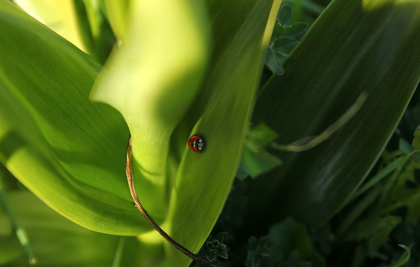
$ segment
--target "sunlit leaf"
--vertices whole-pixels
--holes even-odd
[[[130,9],[130,17],[126,35],[120,47],[116,48],[100,75],[92,92],[92,99],[109,104],[121,112],[129,127],[133,142],[133,155],[136,162],[134,169],[134,177],[137,177],[136,187],[143,202],[149,210],[158,214],[164,216],[167,210],[167,194],[170,190],[166,168],[170,138],[175,128],[196,96],[205,69],[208,56],[208,26],[203,3],[193,0],[172,1],[166,2],[144,0],[131,2]]]
[[[73,4],[74,0],[61,0],[57,1],[53,0],[15,0],[13,1],[22,8],[29,14],[47,26],[78,47],[82,50],[86,49],[81,38],[78,28],[78,24],[75,11],[75,8]],[[80,2],[83,0],[75,0]]]
[[[182,142],[182,156],[170,202],[170,232],[176,240],[196,253],[205,241],[217,219],[229,194],[243,150],[245,136],[248,128],[262,66],[263,47],[268,45],[280,3],[280,1],[252,1],[252,5],[245,7],[236,1],[227,1],[209,0],[210,15],[213,19],[213,39],[215,43],[211,67],[203,83],[203,87],[189,112],[189,116],[185,117],[180,126],[174,134],[181,140],[184,135],[185,140],[193,133],[201,133],[206,137],[207,143],[206,151],[200,154],[194,153]],[[170,247],[166,266],[185,266],[190,260]],[[226,19],[236,18],[232,24],[225,24]]]
[[[100,69],[99,65],[75,47],[7,1],[0,1],[0,30],[5,37],[0,45],[0,160],[23,184],[54,209],[68,218],[87,228],[106,233],[133,235],[150,229],[147,223],[135,211],[127,188],[124,170],[126,141],[128,137],[127,128],[122,118],[115,110],[102,104],[92,104],[87,97]]]

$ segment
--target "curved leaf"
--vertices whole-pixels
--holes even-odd
[[[378,158],[400,119],[419,81],[420,73],[420,3],[416,1],[403,1],[371,0],[357,1],[335,0],[322,14],[286,62],[284,76],[271,79],[258,99],[253,122],[264,122],[280,134],[280,143],[289,143],[305,137],[317,135],[325,129],[345,112],[362,92],[368,92],[368,98],[357,114],[333,137],[314,149],[296,154],[290,153],[276,153],[284,162],[283,166],[255,181],[250,181],[253,208],[249,218],[254,224],[259,223],[254,218],[266,217],[276,220],[285,215],[291,215],[310,224],[321,224],[338,211],[362,181]]]
[[[171,235],[180,243],[196,253],[205,241],[221,212],[232,185],[243,150],[245,135],[249,127],[249,122],[261,73],[263,49],[267,46],[281,1],[271,1],[259,0],[249,1],[245,9],[238,1],[225,1],[209,0],[208,4],[213,22],[213,33],[215,45],[211,67],[204,81],[201,91],[189,112],[189,116],[185,117],[180,126],[174,134],[180,140],[194,133],[202,133],[207,142],[206,150],[199,154],[192,152],[182,141],[181,159],[170,201],[169,225]],[[168,266],[187,266],[191,260],[171,247],[167,246],[169,256],[162,265]],[[230,24],[225,21],[234,18],[235,23]],[[267,35],[264,34],[267,26]]]
[[[85,47],[82,41],[79,31],[78,32],[77,20],[73,4],[73,0],[63,0],[57,1],[39,0],[35,1],[29,0],[15,0],[13,1],[29,14],[50,28],[75,45],[80,49],[85,51]]]
[[[92,104],[88,98],[90,89],[101,67],[76,48],[36,21],[7,1],[0,1],[0,31],[6,36],[0,44],[0,159],[19,180],[45,202],[61,214],[87,228],[97,231],[115,234],[134,235],[150,229],[147,223],[135,211],[127,187],[124,170],[126,141],[128,137],[127,128],[122,118],[115,110],[102,104]]]
[[[130,3],[131,15],[126,34],[120,47],[116,48],[101,73],[92,92],[92,98],[97,101],[108,103],[122,113],[129,127],[133,142],[133,156],[137,164],[133,166],[134,177],[136,177],[136,187],[142,200],[150,213],[155,216],[164,216],[167,211],[168,200],[167,196],[168,188],[165,170],[167,156],[169,152],[169,142],[172,132],[183,116],[196,95],[206,65],[208,40],[207,35],[208,28],[203,4],[194,0],[171,1],[165,2],[143,0]]]

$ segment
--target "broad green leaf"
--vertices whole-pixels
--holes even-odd
[[[193,0],[189,0],[162,2],[156,1],[143,0],[130,3],[131,14],[126,35],[120,47],[116,49],[102,71],[92,93],[92,99],[109,104],[121,112],[129,127],[133,142],[133,156],[136,162],[133,170],[138,192],[147,209],[154,211],[163,216],[167,211],[167,194],[170,190],[165,168],[169,151],[169,143],[172,133],[196,96],[206,65],[208,54],[208,27],[203,3]]]
[[[86,51],[78,29],[76,15],[73,4],[73,0],[61,0],[57,1],[53,0],[15,0],[13,1],[29,14],[56,32],[82,50]],[[75,0],[80,1],[82,0]]]
[[[334,0],[322,14],[290,56],[284,66],[286,71],[283,76],[272,78],[264,88],[257,102],[252,123],[264,122],[280,134],[280,143],[289,143],[302,138],[319,134],[347,110],[362,92],[366,92],[368,97],[358,113],[337,133],[331,139],[308,151],[297,153],[282,152],[277,154],[285,162],[281,167],[251,183],[251,206],[248,222],[254,225],[264,218],[270,218],[274,221],[286,215],[291,215],[303,222],[317,225],[323,223],[339,210],[363,180],[380,155],[403,113],[419,81],[420,75],[420,2],[400,0],[393,1],[383,0],[372,0],[356,1]],[[276,213],[271,209],[276,206]]]
[[[61,266],[94,267],[111,266],[117,259],[120,263],[120,266],[134,266],[143,267],[154,266],[149,262],[163,256],[161,247],[149,246],[139,243],[137,239],[133,237],[129,238],[124,238],[124,246],[121,246],[121,242],[120,237],[101,234],[90,231],[77,225],[62,217],[47,206],[30,192],[18,192],[7,194],[7,197],[15,214],[21,222],[28,235],[37,260],[36,266]],[[15,251],[20,253],[20,257],[10,262],[6,265],[11,267],[18,266],[29,266],[27,257],[20,248]],[[8,229],[10,224],[7,216],[0,211],[0,229]],[[0,230],[0,240],[7,239],[9,235]],[[15,237],[12,241],[18,241]],[[2,256],[3,250],[0,253]]]
[[[121,116],[115,110],[102,104],[92,104],[87,97],[100,69],[99,65],[75,47],[7,1],[0,1],[0,30],[5,37],[0,45],[0,160],[21,182],[51,207],[71,220],[85,227],[96,231],[114,234],[135,235],[150,229],[147,223],[136,212],[128,191],[124,172],[126,143],[128,136],[127,128]]]
[[[233,0],[226,1],[210,0],[206,3],[210,7],[209,12],[213,22],[212,29],[214,44],[212,61],[210,69],[204,80],[201,90],[189,113],[184,119],[174,134],[180,140],[184,139],[181,152],[182,156],[171,197],[169,219],[170,233],[174,239],[196,253],[205,241],[217,219],[229,194],[243,150],[244,142],[246,133],[249,128],[249,122],[261,73],[263,50],[268,44],[281,1],[272,1],[258,0],[250,1],[246,7]],[[207,144],[206,151],[200,154],[194,153],[186,147],[185,142],[189,135],[199,132],[206,136]],[[168,251],[169,258],[164,262],[163,266],[186,266],[191,260],[169,246]],[[234,23],[226,23],[230,18]]]

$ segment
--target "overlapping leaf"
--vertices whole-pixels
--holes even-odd
[[[115,267],[122,266],[153,266],[153,261],[162,257],[162,251],[160,247],[143,245],[134,237],[119,237],[95,233],[69,221],[52,210],[29,192],[15,192],[6,194],[10,207],[26,232],[30,241],[31,247],[37,260],[36,266],[61,266],[94,267],[111,266]],[[11,267],[18,266],[29,266],[28,259],[24,252],[15,235],[11,230],[9,219],[0,209],[0,265],[4,263]],[[3,261],[8,257],[10,261]],[[5,243],[8,239],[10,243]]]
[[[165,168],[169,151],[170,136],[197,94],[206,65],[208,54],[208,28],[204,4],[193,0],[163,2],[143,0],[131,3],[129,22],[121,46],[116,49],[102,71],[92,92],[92,99],[109,104],[121,112],[129,127],[133,142],[133,156],[136,162],[134,169],[137,190],[149,211],[153,214],[164,216],[167,211],[167,194],[170,190]]]
[[[80,35],[77,24],[78,24],[73,4],[74,0],[63,0],[57,1],[39,0],[35,1],[29,0],[15,0],[14,2],[27,12],[29,14],[71,42],[82,50],[85,50],[86,48]],[[77,0],[75,1],[82,2],[82,0]]]
[[[311,224],[321,224],[333,215],[345,202],[361,182],[377,159],[395,128],[419,81],[420,75],[420,5],[418,1],[401,1],[374,0],[356,1],[334,0],[312,27],[307,35],[285,63],[286,72],[284,76],[271,79],[258,99],[253,122],[264,122],[280,134],[281,143],[289,143],[304,137],[316,135],[321,132],[345,112],[362,92],[368,92],[368,98],[357,114],[349,121],[345,127],[328,141],[309,151],[298,153],[277,153],[284,161],[284,166],[251,183],[253,204],[255,204],[249,217],[256,226],[258,215],[275,220],[287,214]]]
[[[101,67],[72,45],[7,1],[0,1],[0,30],[5,37],[0,44],[0,159],[17,178],[39,197],[61,214],[87,228],[102,232],[117,234],[137,234],[151,228],[134,211],[125,180],[124,165],[126,141],[128,137],[127,128],[121,116],[114,110],[102,104],[94,104],[89,101],[88,94]]]
[[[206,151],[200,154],[194,153],[184,145],[182,156],[176,179],[175,186],[171,196],[169,220],[170,226],[170,232],[176,240],[193,251],[198,252],[211,230],[219,215],[230,191],[243,150],[245,135],[249,127],[249,122],[261,72],[263,49],[263,44],[268,45],[276,14],[281,1],[250,1],[248,7],[239,10],[232,14],[230,9],[225,9],[226,5],[236,5],[236,1],[209,1],[208,5],[212,7],[211,16],[215,18],[213,22],[213,30],[215,43],[212,66],[204,81],[202,90],[190,111],[190,116],[186,117],[174,134],[188,138],[190,134],[199,132],[203,134],[207,141]],[[173,248],[169,248],[169,257],[165,262],[166,266],[186,266],[190,260]],[[231,16],[237,18],[233,25],[225,22]],[[267,26],[268,36],[263,36]]]

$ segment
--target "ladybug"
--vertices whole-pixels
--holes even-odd
[[[194,152],[199,153],[203,152],[206,146],[206,142],[204,138],[201,134],[194,134],[189,138],[188,143],[189,148]]]

